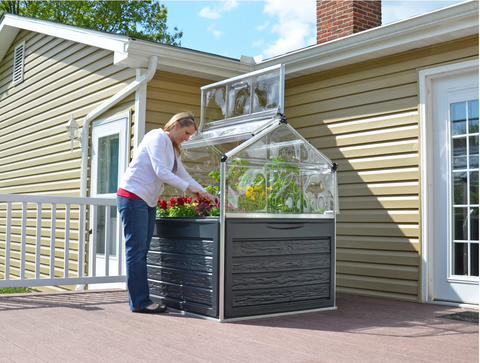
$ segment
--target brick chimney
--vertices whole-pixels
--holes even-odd
[[[381,17],[381,0],[360,1],[354,0],[316,0],[317,20],[317,44],[322,43],[369,29],[380,26],[382,22]]]

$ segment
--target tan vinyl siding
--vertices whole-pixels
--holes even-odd
[[[478,37],[470,37],[461,40],[424,48],[287,81],[285,89],[285,113],[290,124],[294,127],[316,147],[339,164],[338,173],[340,213],[337,217],[337,291],[342,292],[415,301],[419,300],[420,272],[420,179],[418,93],[418,69],[478,57]]]
[[[174,114],[187,110],[193,112],[199,125],[200,119],[201,93],[201,87],[213,82],[208,80],[162,72],[157,71],[154,77],[147,85],[147,101],[146,124],[146,132],[156,128],[164,126]]]
[[[113,52],[33,32],[21,30],[0,65],[0,193],[53,195],[64,196],[80,196],[81,145],[75,140],[73,152],[70,151],[70,141],[66,133],[65,125],[73,113],[81,127],[86,115],[135,79],[135,70],[113,65]],[[55,234],[55,255],[56,277],[63,274],[65,206],[57,205],[57,227]],[[50,219],[50,205],[44,205],[42,216],[41,242],[42,248],[42,273],[49,273]],[[18,256],[21,213],[21,204],[14,204],[12,220],[12,261],[11,274],[18,274]],[[28,203],[27,244],[27,265],[31,271],[26,274],[33,274],[34,258],[36,205]],[[26,42],[24,82],[12,86],[13,48],[22,41]],[[70,273],[76,273],[78,256],[78,206],[71,206],[70,256],[75,260],[70,262]],[[0,272],[3,273],[4,255],[6,206],[3,202],[0,206]],[[133,109],[136,95],[132,94],[106,113],[103,117]]]

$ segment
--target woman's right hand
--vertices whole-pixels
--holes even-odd
[[[189,185],[187,188],[188,191],[200,198],[203,199],[207,198],[207,193],[204,191],[192,185]]]

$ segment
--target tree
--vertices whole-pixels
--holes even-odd
[[[31,1],[21,0],[19,1],[0,1],[0,17],[4,12],[8,13],[58,22],[97,30],[140,38],[177,46],[181,46],[181,38],[184,33],[174,26],[174,32],[170,34],[166,23],[167,19],[167,8],[157,1],[37,1]]]

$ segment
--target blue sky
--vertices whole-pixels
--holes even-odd
[[[243,55],[252,57],[261,56],[266,59],[298,49],[303,48],[316,43],[316,0],[269,0],[265,1],[219,0],[215,1],[191,0],[160,0],[168,9],[167,23],[170,33],[175,25],[184,32],[181,42],[183,47],[238,59]],[[437,1],[398,1],[382,0],[382,17],[383,25],[464,2],[466,0],[450,1],[445,0]]]

